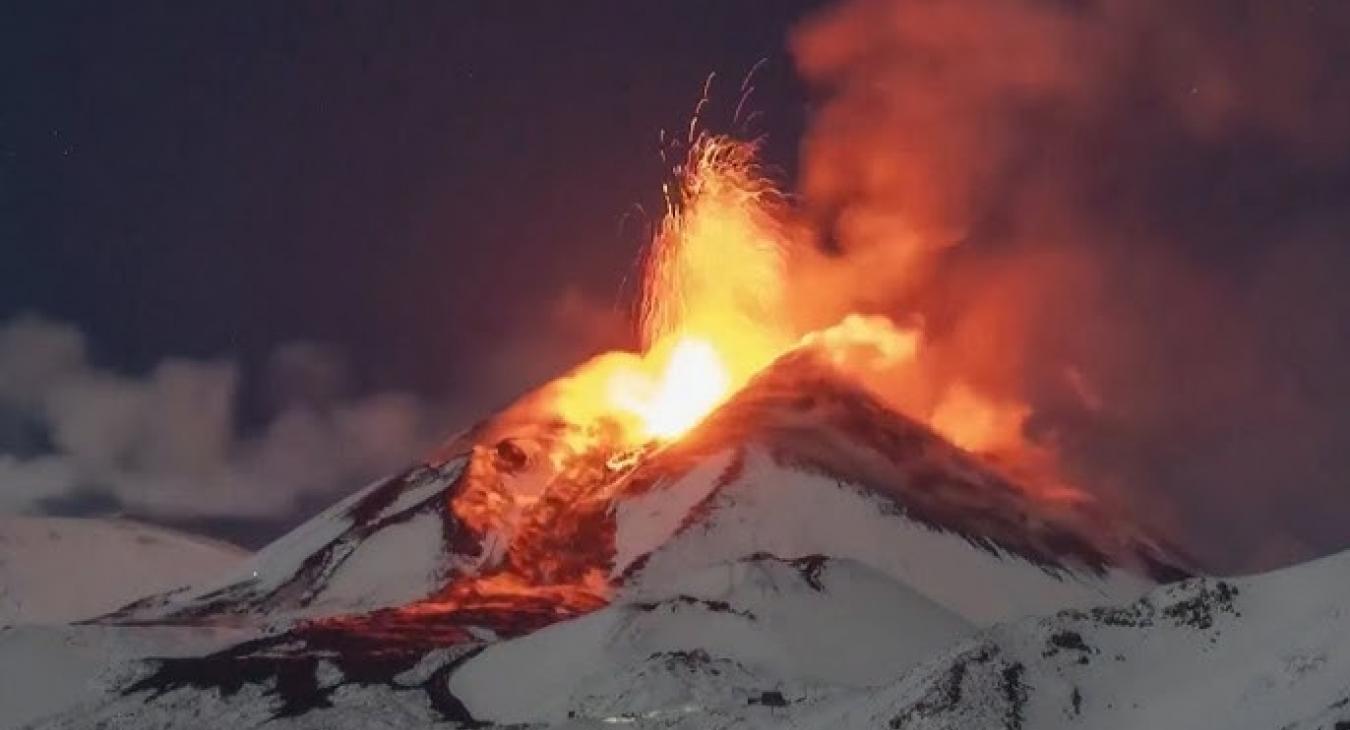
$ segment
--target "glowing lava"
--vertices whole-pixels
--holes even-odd
[[[611,398],[615,405],[639,417],[644,435],[659,439],[674,439],[694,426],[732,391],[731,375],[715,348],[707,339],[681,336],[672,346],[662,369],[654,379],[643,377],[631,371],[620,372],[611,383]]]
[[[674,170],[679,184],[667,190],[667,214],[644,262],[641,316],[643,354],[610,353],[576,371],[561,390],[556,408],[566,422],[583,425],[602,418],[619,424],[626,445],[678,438],[745,384],[752,376],[793,345],[796,338],[784,320],[785,256],[788,240],[778,192],[756,169],[754,144],[705,135],[696,139],[686,161]]]
[[[761,173],[755,161],[755,144],[706,134],[693,140],[687,159],[674,170],[677,183],[666,188],[667,212],[645,258],[640,306],[642,353],[612,352],[596,357],[556,384],[552,411],[569,426],[558,462],[601,448],[617,453],[646,444],[679,439],[778,357],[796,348],[811,348],[895,409],[921,421],[971,452],[1016,459],[1033,453],[1021,430],[1030,410],[1020,403],[992,400],[958,374],[941,369],[942,358],[926,358],[923,324],[917,319],[901,327],[885,316],[848,313],[830,327],[811,331],[790,320],[789,300],[788,255],[800,244],[788,222],[794,218],[781,193]],[[797,305],[812,294],[799,286],[791,291]]]

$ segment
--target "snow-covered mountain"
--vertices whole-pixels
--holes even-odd
[[[131,605],[108,620],[120,623],[199,623],[267,618],[310,619],[397,608],[416,602],[436,605],[466,576],[499,576],[528,581],[532,589],[581,587],[597,596],[581,608],[596,608],[611,589],[674,579],[704,566],[763,552],[786,558],[816,555],[859,561],[976,623],[1136,596],[1155,582],[1184,576],[1180,562],[1135,524],[1101,514],[1092,503],[1043,497],[1004,478],[924,427],[890,410],[806,355],[788,358],[763,374],[687,436],[662,448],[631,454],[589,453],[560,467],[550,458],[567,435],[554,426],[521,418],[532,398],[447,443],[423,464],[350,496],[259,553],[230,577]]]
[[[1315,718],[1304,699],[1336,713],[1334,681],[1294,685],[1279,676],[1257,691],[1257,669],[1296,655],[1302,677],[1345,668],[1345,589],[1326,584],[1350,565],[1343,559],[1231,584],[1202,579],[1156,587],[1188,576],[1183,563],[1145,528],[1088,502],[1021,486],[921,426],[887,409],[806,351],[780,360],[678,442],[627,452],[568,448],[578,434],[538,417],[538,393],[445,444],[420,465],[350,496],[224,576],[138,601],[85,626],[0,632],[0,669],[40,654],[45,660],[24,681],[70,687],[69,695],[12,714],[39,727],[402,727],[412,724],[685,727],[1051,727],[1078,722],[1169,724],[1122,703],[1152,706],[1152,697],[1250,698],[1275,703],[1264,717]],[[1302,587],[1300,609],[1283,612],[1275,605],[1294,584]],[[1179,727],[1231,726],[1187,714]],[[1168,678],[1153,665],[1187,667],[1193,674]],[[1316,616],[1322,634],[1298,635]]]
[[[247,552],[227,544],[124,519],[0,516],[0,625],[32,622],[63,623],[106,613],[150,593],[158,593],[199,581],[205,576],[221,574],[244,562]]]

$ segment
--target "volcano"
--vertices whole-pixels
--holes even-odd
[[[1193,577],[1187,560],[1130,515],[1064,483],[1023,437],[1026,407],[992,399],[961,379],[925,377],[923,325],[852,312],[826,329],[810,329],[790,317],[785,280],[790,234],[772,188],[754,171],[752,146],[707,137],[694,141],[666,218],[645,260],[639,351],[604,353],[454,437],[411,468],[360,490],[259,552],[231,573],[143,599],[79,625],[0,631],[0,667],[27,666],[22,677],[0,684],[8,725],[57,729],[175,727],[393,728],[417,725],[587,727],[1056,727],[1090,717],[1129,726],[1210,726],[1192,711],[1169,718],[1115,710],[1188,691],[1235,707],[1259,678],[1276,710],[1252,718],[1323,721],[1347,707],[1333,678],[1350,656],[1339,636],[1350,635],[1333,590],[1312,590],[1299,613],[1270,610],[1298,576],[1234,584]],[[1299,622],[1320,626],[1327,640],[1285,656]],[[1171,662],[1191,673],[1153,682],[1151,667]],[[1346,563],[1307,569],[1318,587]],[[1282,660],[1288,670],[1254,676],[1243,671]],[[1224,637],[1245,633],[1264,637],[1254,645]]]
[[[816,349],[801,348],[773,363],[680,439],[636,449],[588,447],[581,457],[558,460],[559,446],[576,442],[566,423],[532,420],[545,388],[466,431],[408,470],[364,488],[268,547],[225,577],[144,599],[76,627],[20,627],[0,631],[0,665],[31,667],[1,692],[8,726],[74,730],[95,727],[576,727],[631,725],[639,727],[1254,727],[1247,718],[1296,727],[1329,727],[1350,717],[1345,616],[1346,555],[1237,582],[1189,577],[1187,563],[1135,521],[1090,501],[1017,484],[991,465],[879,402]]]
[[[4,698],[41,728],[254,727],[336,728],[538,726],[905,728],[1112,726],[1254,727],[1250,717],[1324,728],[1350,715],[1346,670],[1345,556],[1237,582],[1190,577],[1186,562],[1144,527],[1089,500],[1017,484],[993,466],[889,408],[813,348],[802,348],[778,359],[680,439],[632,449],[619,442],[559,460],[577,440],[566,423],[536,420],[541,390],[457,436],[410,469],[359,491],[266,548],[228,576],[142,600],[80,626],[14,628],[0,632],[0,665],[41,657]],[[23,688],[61,687],[58,701]]]
[[[1090,501],[1041,499],[1035,491],[1020,487],[916,422],[890,410],[807,351],[777,362],[682,440],[631,452],[596,451],[559,469],[548,457],[566,436],[563,424],[522,421],[536,393],[451,440],[416,467],[352,495],[257,555],[225,584],[201,587],[133,604],[105,620],[215,622],[269,615],[311,619],[408,606],[432,616],[471,584],[488,610],[490,584],[497,580],[502,601],[539,602],[560,615],[603,603],[612,590],[708,562],[766,551],[787,555],[829,554],[850,556],[908,583],[915,583],[960,614],[982,623],[1079,599],[1092,601],[1139,589],[1141,580],[1165,580],[1184,575],[1179,562],[1140,529],[1101,514]],[[967,596],[961,580],[949,585],[939,564],[948,542],[965,544],[966,562],[986,588]],[[682,547],[698,534],[699,550]],[[931,553],[934,563],[914,558]]]
[[[1186,576],[1185,564],[1146,530],[1085,500],[1050,497],[1020,485],[920,424],[886,407],[809,347],[781,358],[679,440],[632,450],[589,449],[582,457],[557,461],[558,446],[573,440],[565,423],[529,421],[541,391],[450,440],[415,467],[357,492],[266,548],[226,578],[143,599],[94,621],[82,630],[166,629],[243,638],[195,655],[157,658],[120,687],[112,707],[147,722],[212,697],[243,698],[247,718],[307,717],[355,686],[365,693],[420,691],[436,716],[461,721],[529,722],[669,709],[673,703],[757,700],[773,704],[787,689],[816,684],[859,688],[885,681],[975,628],[1023,616],[1134,599],[1156,584]]]
[[[227,580],[141,600],[99,620],[106,623],[226,624],[287,618],[312,627],[356,626],[387,631],[400,641],[433,643],[517,634],[596,609],[615,598],[699,569],[764,553],[788,560],[816,556],[853,560],[910,587],[964,620],[984,624],[1021,615],[1136,596],[1150,585],[1187,576],[1183,561],[1135,524],[1103,514],[1091,500],[1047,498],[1015,483],[925,427],[888,409],[808,350],[775,363],[680,441],[628,451],[593,450],[560,466],[550,457],[567,437],[565,425],[521,420],[538,393],[452,439],[415,467],[356,493],[262,551]]]

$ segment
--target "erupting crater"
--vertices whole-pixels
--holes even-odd
[[[973,453],[997,408],[966,392],[966,408],[923,422],[912,420],[867,384],[878,374],[901,373],[924,353],[922,331],[873,315],[849,314],[831,328],[805,332],[788,317],[786,269],[793,245],[785,202],[755,167],[753,145],[705,135],[696,139],[670,191],[667,215],[647,254],[641,303],[642,351],[603,353],[445,444],[414,469],[363,490],[264,550],[234,578],[137,602],[101,620],[113,623],[217,623],[280,618],[291,626],[287,641],[357,646],[416,657],[433,647],[469,645],[522,634],[597,610],[624,596],[642,594],[648,573],[688,571],[767,552],[789,561],[817,554],[856,560],[896,579],[968,620],[983,621],[1038,608],[1099,601],[1184,572],[1159,542],[1051,477],[1017,483]],[[925,553],[955,539],[959,577],[924,566]]]

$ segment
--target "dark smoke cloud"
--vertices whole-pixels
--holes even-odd
[[[820,316],[861,308],[924,317],[943,368],[993,397],[1022,399],[1032,407],[1026,434],[1056,447],[1074,479],[1166,525],[1207,564],[1223,570],[1260,568],[1350,545],[1350,243],[1350,6],[1337,2],[1238,2],[1218,0],[851,0],[799,27],[792,42],[801,70],[821,100],[803,147],[802,192],[825,252],[797,277]]]

